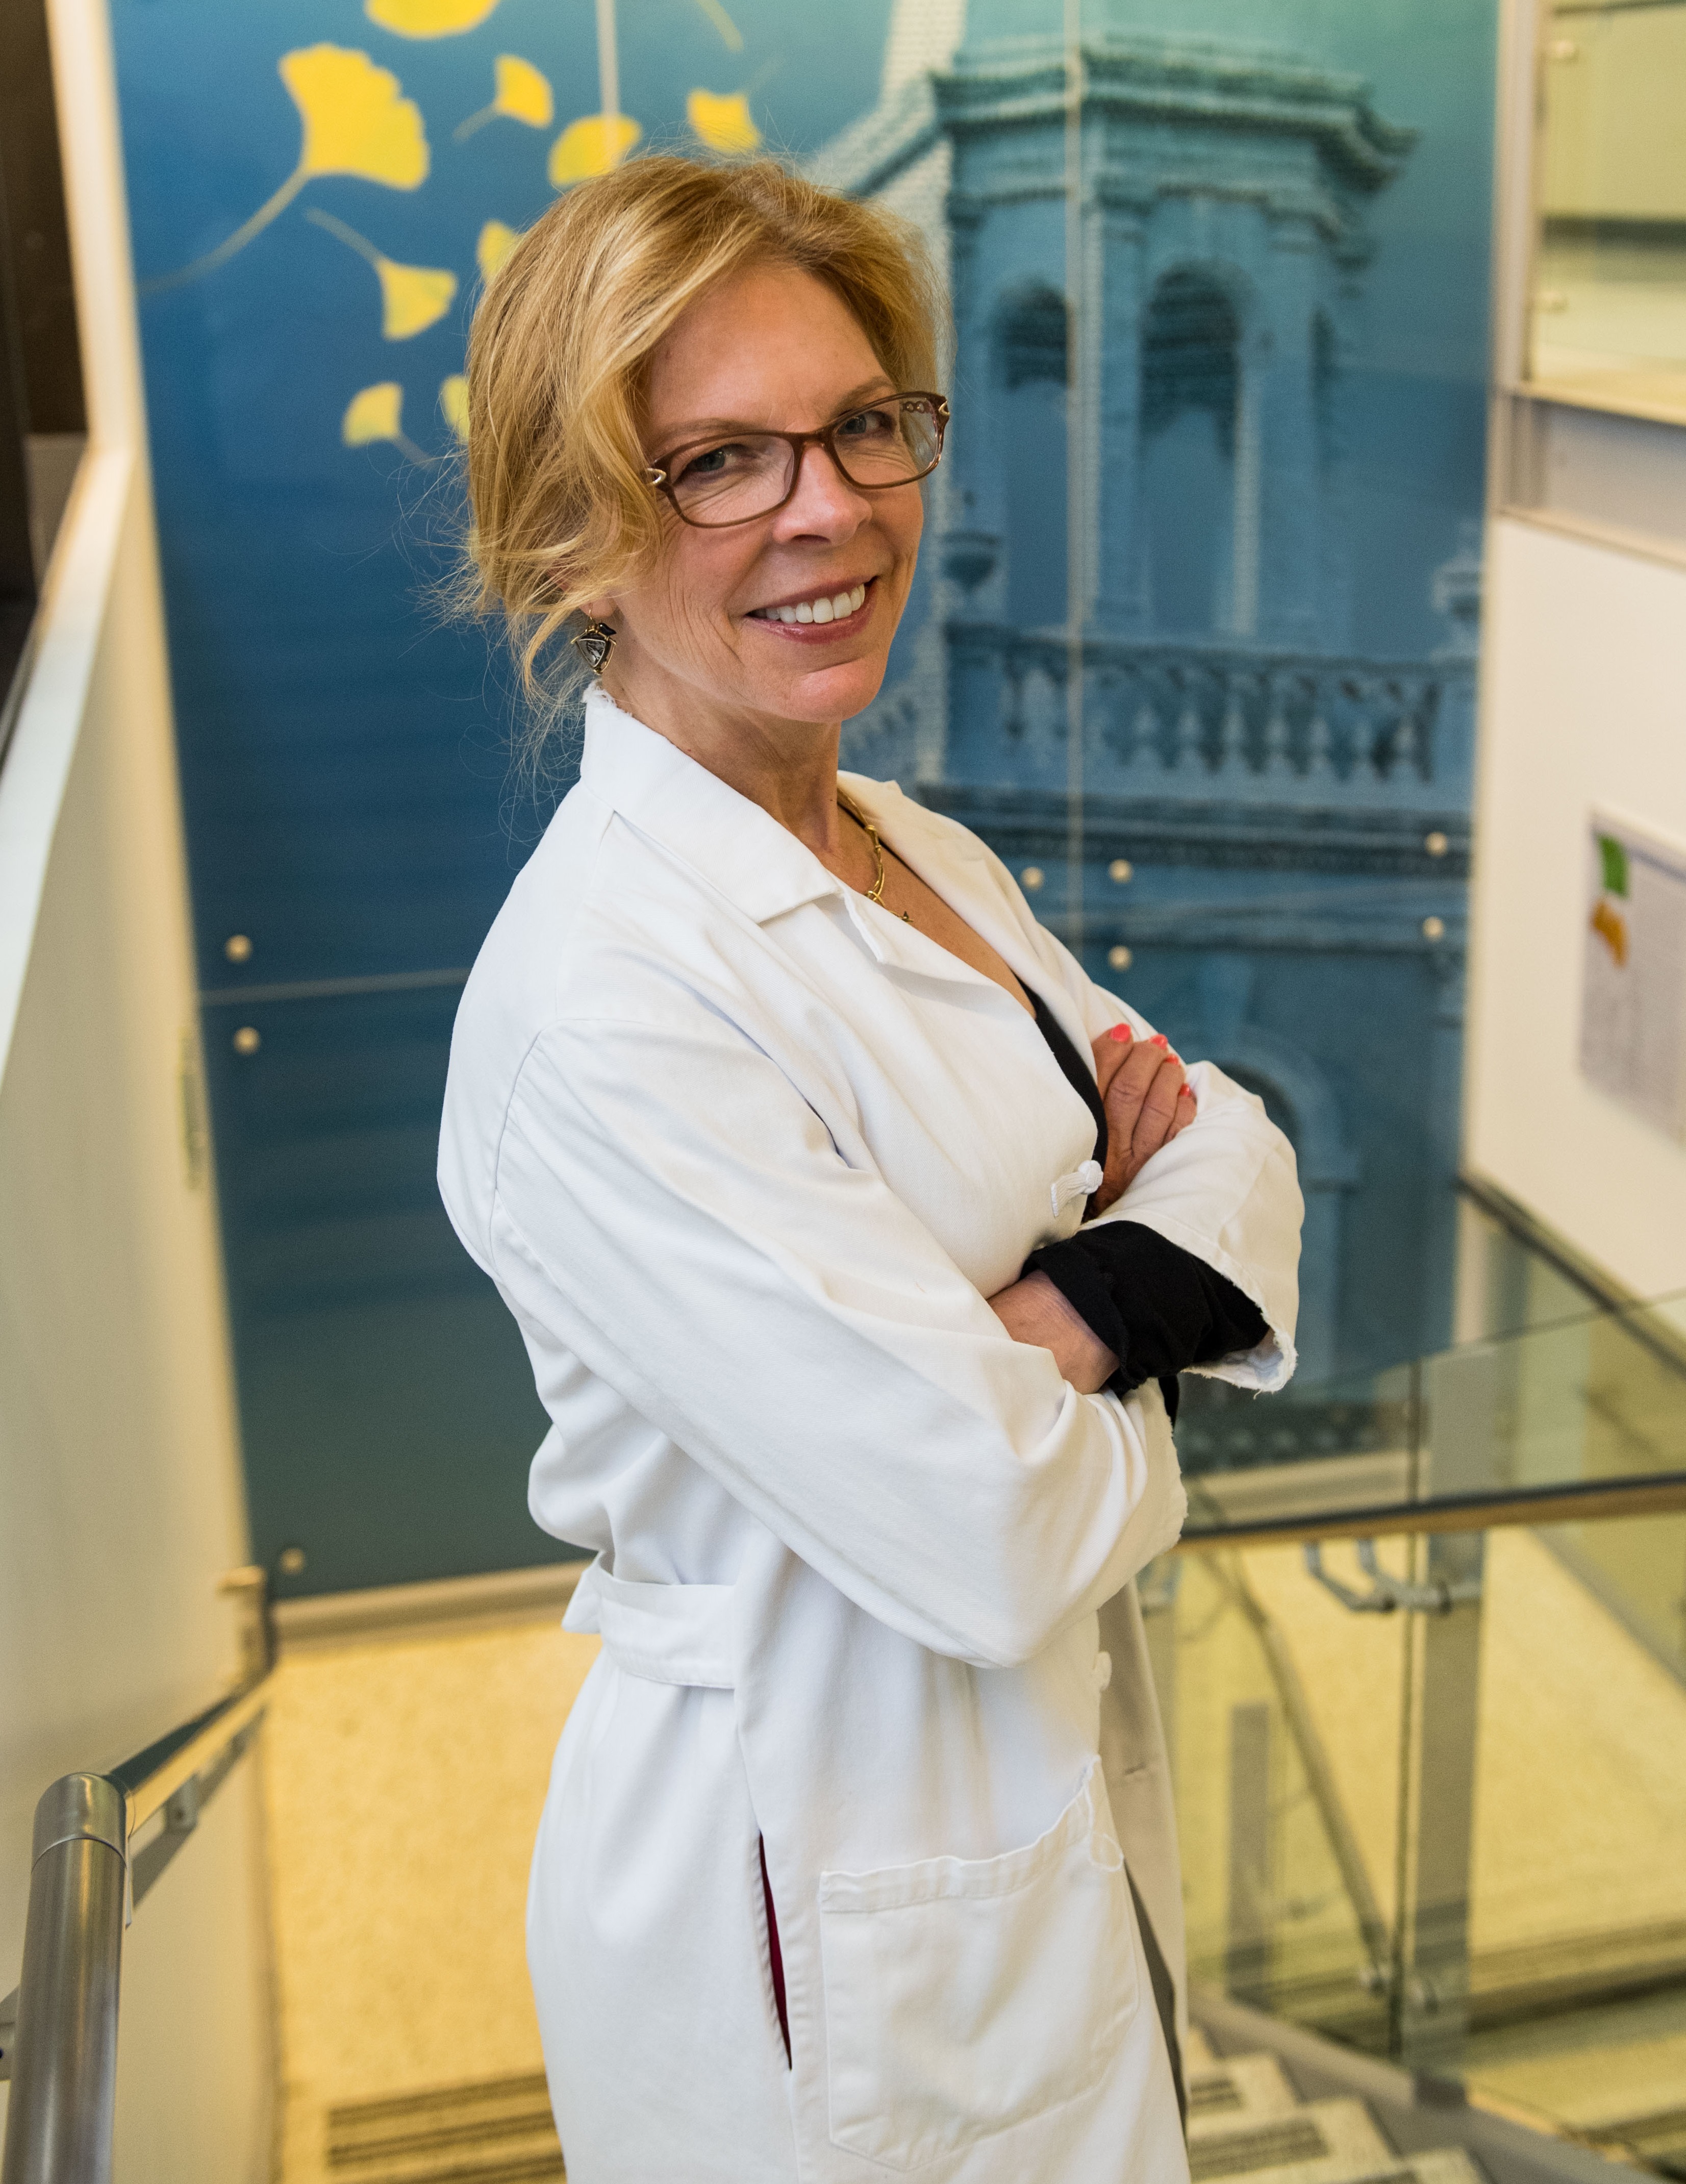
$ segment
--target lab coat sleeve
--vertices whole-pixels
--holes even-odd
[[[1029,1658],[1176,1539],[1186,1507],[1168,1433],[1148,1429],[1151,1406],[1075,1393],[1045,1350],[1015,1343],[929,1232],[871,1167],[848,1163],[820,1117],[778,1067],[735,1027],[700,1006],[680,1020],[555,1022],[530,1050],[504,1120],[490,1222],[479,1251],[524,1329],[545,1329],[682,1448],[810,1565],[871,1614],[932,1650],[996,1667]]]
[[[1150,1228],[1221,1273],[1257,1306],[1267,1324],[1267,1336],[1252,1352],[1188,1369],[1261,1392],[1284,1386],[1294,1370],[1299,1261],[1304,1209],[1293,1147],[1259,1100],[1209,1061],[1189,1063],[1186,1075],[1196,1099],[1196,1119],[1151,1157],[1099,1221],[1130,1220]],[[1138,1039],[1154,1036],[1154,1028],[1139,1013],[1088,978],[1072,955],[1039,926],[1035,935],[1043,958],[1079,1007],[1091,1040],[1121,1022],[1128,1022]]]

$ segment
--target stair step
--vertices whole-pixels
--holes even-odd
[[[1583,2134],[1590,2142],[1618,2159],[1624,2152],[1657,2165],[1666,2176],[1686,2176],[1686,2107],[1588,2126]]]
[[[368,2184],[565,2184],[565,2170],[561,2153],[553,2137],[549,2148],[526,2153],[478,2158],[472,2153],[442,2163],[437,2161],[410,2163],[352,2172]]]
[[[336,2105],[326,2114],[327,2160],[330,2172],[344,2184],[550,2184],[565,2175],[543,2074],[531,2074]]]
[[[1300,2103],[1278,2059],[1269,2053],[1232,2057],[1189,2068],[1187,2081],[1191,2121],[1216,2117],[1234,2121],[1279,2115],[1297,2109]]]
[[[1363,2175],[1402,2167],[1360,2100],[1333,2098],[1309,2103],[1279,2114],[1256,2120],[1220,2114],[1202,2118],[1190,2114],[1189,2155],[1193,2184],[1216,2184],[1216,2180],[1242,2176],[1272,2178],[1274,2184],[1346,2184]]]

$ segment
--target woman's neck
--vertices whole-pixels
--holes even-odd
[[[842,819],[837,802],[837,765],[841,724],[793,721],[718,706],[689,689],[680,694],[647,686],[647,678],[617,676],[612,666],[602,683],[615,704],[644,726],[662,735],[734,790],[755,804],[828,862],[837,854]]]

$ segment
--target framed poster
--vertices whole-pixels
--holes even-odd
[[[1582,1070],[1592,1084],[1676,1139],[1686,1139],[1686,851],[1613,816],[1594,813],[1589,827],[1580,1046]]]

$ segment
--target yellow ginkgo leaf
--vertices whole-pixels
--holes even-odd
[[[277,70],[300,114],[303,128],[300,157],[292,173],[256,212],[214,248],[175,271],[141,282],[142,294],[154,294],[201,277],[225,264],[282,213],[314,176],[346,174],[408,191],[418,187],[429,173],[430,151],[420,111],[391,71],[377,67],[364,53],[325,43],[283,53]]]
[[[342,421],[341,435],[343,444],[353,448],[390,442],[412,463],[431,466],[441,459],[429,455],[408,438],[402,428],[403,389],[398,382],[384,382],[360,389],[348,406]]]
[[[558,189],[610,172],[640,139],[642,130],[630,117],[617,114],[586,115],[570,124],[552,147],[548,166],[548,180]]]
[[[468,437],[468,382],[465,375],[455,374],[448,377],[442,382],[439,392],[439,404],[442,413],[459,441],[465,443]]]
[[[398,382],[376,383],[359,391],[348,404],[342,421],[341,437],[348,448],[402,438],[403,388]]]
[[[390,259],[350,225],[317,208],[310,208],[304,218],[334,235],[364,258],[374,268],[381,282],[383,305],[383,335],[391,341],[409,338],[436,323],[447,312],[458,290],[457,276],[450,270],[411,265]]]
[[[303,138],[298,174],[302,177],[334,174],[352,175],[404,190],[417,188],[429,173],[430,153],[421,114],[415,102],[404,97],[398,78],[359,52],[323,43],[283,54],[278,70],[301,114]]]
[[[515,55],[497,55],[494,64],[495,92],[492,104],[496,113],[535,127],[548,127],[554,119],[554,105],[552,87],[547,77],[535,66]]]
[[[729,156],[754,152],[761,142],[761,135],[750,115],[748,97],[742,92],[720,97],[699,88],[687,93],[687,116],[693,131],[708,148]]]
[[[458,289],[457,276],[448,270],[409,265],[381,258],[376,267],[381,281],[383,303],[383,336],[390,341],[409,338],[433,325],[447,313]]]
[[[432,39],[459,35],[474,29],[490,17],[499,0],[364,0],[364,13],[370,20],[398,35],[416,39]]]
[[[554,103],[551,84],[540,70],[516,55],[499,55],[494,63],[494,96],[492,101],[465,119],[453,131],[454,141],[464,141],[499,114],[534,127],[547,127],[554,119]]]
[[[520,238],[518,231],[501,221],[491,219],[483,225],[476,243],[476,259],[482,281],[488,285],[501,270]]]

